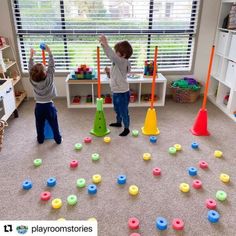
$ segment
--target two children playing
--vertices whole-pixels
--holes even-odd
[[[34,64],[33,58],[35,51],[31,48],[30,54],[29,65],[30,81],[33,87],[35,100],[36,100],[35,113],[37,136],[37,140],[40,144],[44,142],[44,128],[45,120],[48,120],[53,132],[55,141],[58,145],[63,141],[59,129],[57,115],[57,111],[52,100],[56,95],[56,90],[53,78],[54,77],[55,67],[53,56],[49,47],[46,45],[46,52],[49,54],[48,67],[47,71],[44,65],[40,63]],[[122,121],[124,125],[124,131],[118,135],[123,136],[127,136],[130,132],[129,128],[130,122],[128,106],[130,97],[129,86],[127,79],[127,73],[129,73],[131,68],[130,63],[128,60],[134,51],[128,41],[122,41],[117,43],[114,48],[115,52],[108,44],[108,40],[103,34],[99,39],[105,53],[112,63],[111,69],[106,68],[107,74],[110,74],[110,85],[113,96],[113,103],[116,114],[116,122],[109,125],[113,127],[122,127]]]

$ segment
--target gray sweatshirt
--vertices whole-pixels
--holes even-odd
[[[102,45],[104,51],[107,57],[111,60],[112,64],[111,68],[110,77],[111,77],[110,82],[111,91],[114,93],[124,93],[128,91],[129,91],[129,84],[127,81],[127,73],[129,73],[131,68],[130,62],[126,59],[122,57],[120,57],[108,46],[105,47]]]
[[[56,97],[57,94],[55,86],[53,77],[54,77],[55,66],[53,56],[51,53],[49,56],[47,72],[47,75],[45,80],[38,82],[36,82],[30,79],[30,81],[33,87],[34,95],[36,102],[42,103],[51,102],[54,97]],[[28,67],[29,73],[32,68],[34,64],[34,62],[33,58],[30,58],[29,61]]]

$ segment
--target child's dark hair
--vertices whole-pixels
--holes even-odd
[[[133,50],[131,44],[127,41],[120,41],[122,42],[118,42],[115,46],[115,48],[114,46],[116,52],[119,52],[121,56],[127,59],[128,59],[132,56],[133,52]]]
[[[45,80],[46,76],[45,69],[44,65],[42,63],[38,63],[34,65],[30,71],[30,79],[36,82],[39,82]]]

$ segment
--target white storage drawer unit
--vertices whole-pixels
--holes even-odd
[[[234,35],[236,34],[232,35],[231,44],[230,46],[228,58],[233,61],[236,62],[236,35]]]
[[[229,86],[235,89],[236,81],[236,63],[231,61],[229,61],[228,64],[227,70],[226,74],[225,81]]]
[[[225,55],[226,51],[227,44],[229,36],[229,33],[228,32],[224,32],[220,31],[218,35],[218,42],[216,48],[216,53],[220,54],[221,55]]]
[[[15,99],[14,90],[13,86],[12,81],[7,79],[8,80],[0,80],[5,82],[0,85],[0,97],[2,101],[3,99],[3,104],[5,112],[5,115],[1,118],[6,121],[14,111],[16,108],[16,104]]]
[[[214,57],[211,78],[211,82],[209,86],[209,90],[208,97],[210,101],[214,104],[234,121],[236,122],[236,30],[224,28],[223,23],[227,15],[230,14],[231,9],[235,9],[235,4],[236,0],[221,0],[221,5],[218,19],[218,23],[216,36],[215,40],[216,44],[216,49]]]

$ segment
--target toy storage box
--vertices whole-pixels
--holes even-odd
[[[189,78],[188,79],[187,77],[182,80],[175,81],[171,83],[171,89],[173,100],[178,103],[192,103],[196,101],[199,98],[200,94],[201,87],[199,83],[195,79]]]

